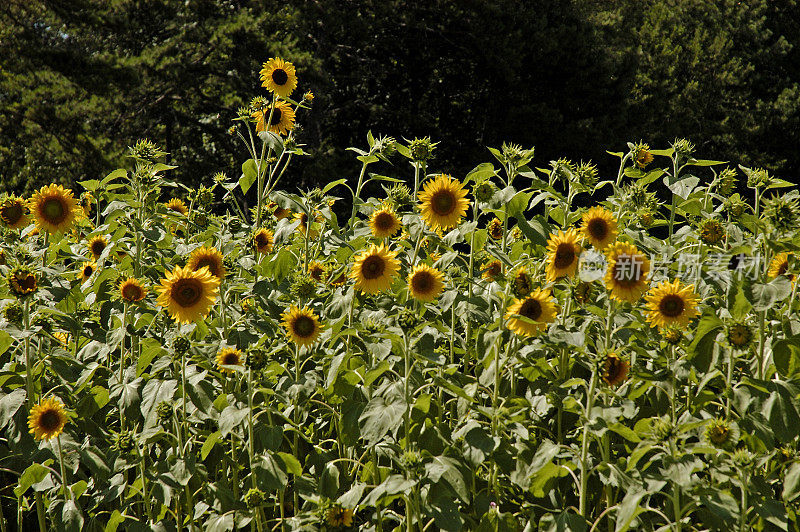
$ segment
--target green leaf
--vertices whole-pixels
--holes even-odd
[[[225,437],[236,427],[242,423],[247,418],[249,411],[247,408],[237,408],[233,406],[228,406],[222,412],[219,419],[219,426],[221,435]]]
[[[21,387],[3,396],[0,400],[0,429],[4,428],[14,416],[25,401],[27,396],[25,389]]]
[[[327,184],[322,190],[322,194],[325,194],[332,189],[338,185],[346,183],[347,179],[341,179],[334,181]]]
[[[297,458],[290,454],[283,452],[279,452],[278,455],[286,466],[288,472],[289,472],[295,476],[298,477],[302,476],[302,467],[300,463]]]
[[[785,473],[783,486],[782,497],[787,503],[792,501],[800,495],[800,462],[794,462]]]
[[[246,194],[250,188],[257,180],[257,166],[254,159],[249,159],[242,164],[242,174],[239,180],[239,185],[243,194]]]
[[[694,189],[699,183],[699,178],[689,175],[674,180],[671,176],[667,176],[663,179],[663,183],[676,195],[686,200]]]
[[[223,515],[216,515],[209,518],[206,524],[205,532],[227,532],[234,529],[234,517],[232,513],[227,513]]]
[[[5,331],[0,331],[0,355],[4,354],[13,343],[13,339],[10,334]]]
[[[789,380],[796,378],[800,372],[800,338],[794,337],[789,339],[785,338],[779,339],[773,342],[772,346],[773,358],[776,368],[781,376]]]
[[[644,511],[639,504],[646,492],[639,490],[629,490],[626,494],[622,501],[618,506],[615,528],[615,532],[623,532],[627,531],[632,520],[640,513]]]
[[[14,490],[15,495],[18,497],[22,496],[31,486],[42,481],[50,470],[42,464],[34,463],[27,467],[19,479],[18,485]],[[50,462],[53,460],[47,460]]]
[[[140,341],[141,349],[141,354],[137,363],[137,377],[141,376],[155,357],[159,356],[168,355],[168,352],[164,349],[159,341],[153,338],[145,338]]]
[[[752,305],[754,310],[758,312],[764,311],[774,307],[776,303],[785,300],[791,293],[791,284],[789,280],[786,276],[781,275],[767,283],[755,282],[751,283],[747,281],[744,285],[744,291],[745,295]]]
[[[713,166],[722,164],[726,164],[728,161],[704,160],[691,159],[686,165],[693,166],[698,166],[702,167]]]
[[[70,498],[70,499],[66,501],[62,510],[62,520],[64,528],[68,532],[79,532],[83,529],[84,519],[82,514],[75,500]]]
[[[406,407],[405,401],[401,392],[396,387],[387,389],[384,395],[372,397],[359,418],[361,435],[367,442],[372,443],[378,442],[391,430],[396,430],[402,423]]]
[[[215,431],[208,436],[201,449],[201,460],[205,460],[213,448],[220,439],[222,435],[220,431]]]
[[[526,211],[531,198],[536,192],[517,192],[507,204],[507,212],[510,217],[518,217]]]
[[[471,170],[465,177],[463,183],[466,184],[472,181],[480,181],[484,179],[490,178],[496,175],[496,171],[492,163],[485,162],[480,164]]]
[[[104,532],[115,532],[120,524],[124,522],[126,518],[121,514],[119,510],[114,510],[111,515],[105,527]]]
[[[319,490],[321,495],[330,499],[336,499],[339,488],[339,470],[335,464],[328,463],[325,467],[319,482]]]

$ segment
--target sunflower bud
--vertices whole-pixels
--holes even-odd
[[[39,328],[45,332],[52,332],[53,324],[51,320],[47,315],[37,314],[33,320],[32,325]]]
[[[501,240],[503,236],[503,225],[502,221],[497,218],[492,219],[487,226],[487,232],[492,239],[496,240]]]
[[[397,210],[401,210],[402,208],[410,206],[412,202],[411,193],[410,189],[405,184],[395,183],[388,191],[388,199]]]
[[[733,454],[732,458],[735,465],[742,468],[747,468],[752,464],[754,456],[747,448],[741,448],[736,450]]]
[[[398,317],[398,323],[401,328],[407,330],[415,329],[414,328],[421,323],[421,319],[417,312],[407,308],[403,309]]]
[[[684,158],[690,157],[694,152],[695,148],[694,144],[687,139],[682,138],[680,139],[676,139],[672,146],[676,153],[680,156]]]
[[[372,319],[366,319],[364,325],[365,331],[369,334],[375,334],[379,333],[382,329],[382,325],[378,322]]]
[[[718,244],[724,240],[726,234],[725,229],[719,221],[713,218],[708,218],[701,223],[699,229],[699,234],[701,241],[708,245],[714,245]]]
[[[297,276],[290,286],[290,291],[296,298],[305,299],[313,297],[316,293],[316,286],[314,280],[305,276]]]
[[[185,355],[189,350],[191,346],[191,342],[187,337],[183,336],[177,336],[173,341],[173,349],[176,355],[181,356]]]
[[[314,96],[313,92],[309,91],[307,91],[303,96],[303,100],[310,103],[311,102],[313,101],[315,96]]]
[[[205,212],[196,210],[192,212],[191,220],[198,228],[203,229],[207,228],[209,223],[209,215]]]
[[[136,159],[140,159],[149,161],[153,161],[159,157],[166,155],[166,152],[162,150],[154,143],[148,139],[139,139],[134,146],[129,147],[130,156]]]
[[[738,432],[725,419],[713,419],[707,426],[704,435],[706,440],[708,441],[718,448],[729,447],[738,440]]]
[[[744,169],[748,177],[747,184],[748,188],[764,188],[771,182],[771,178],[768,172],[764,169],[760,169]]]
[[[574,163],[564,158],[563,158],[550,162],[551,169],[551,183],[558,179],[565,183],[574,180],[575,176],[575,171],[576,169]]]
[[[515,272],[513,280],[512,292],[516,298],[523,298],[529,294],[533,288],[530,276],[527,272],[525,268],[520,268]]]
[[[746,205],[746,203],[737,197],[738,198],[728,198],[723,202],[723,207],[728,214],[734,219],[738,219],[744,212]]]
[[[173,405],[166,401],[162,401],[157,405],[156,410],[157,415],[159,420],[162,424],[167,423],[172,418],[173,412]]]
[[[654,440],[659,441],[669,440],[674,434],[674,428],[670,420],[660,418],[655,419],[651,425],[651,434]]]
[[[20,326],[22,325],[23,315],[23,308],[17,301],[13,301],[5,306],[3,310],[3,315],[7,322]]]
[[[432,143],[430,137],[426,137],[422,138],[416,138],[410,143],[409,148],[412,160],[419,163],[423,163],[433,158],[433,151],[438,143]]]
[[[116,433],[113,437],[113,441],[112,448],[123,455],[131,453],[135,447],[135,436],[132,432],[123,430],[123,431]]]
[[[652,211],[648,210],[642,210],[637,213],[637,218],[639,223],[644,227],[648,227],[653,224],[654,220],[654,216]]]
[[[763,218],[768,221],[773,228],[780,231],[785,231],[797,227],[798,219],[800,215],[800,205],[798,204],[797,191],[792,192],[792,193],[780,196],[774,196],[771,198],[763,201]]]
[[[208,208],[212,204],[214,200],[214,193],[212,189],[204,186],[201,186],[195,193],[195,200],[198,205],[204,208]],[[224,182],[224,174],[220,174],[222,175],[222,179]]]
[[[729,323],[726,329],[726,337],[731,347],[742,350],[746,350],[752,342],[754,335],[753,330],[746,322],[740,321]]]
[[[594,291],[594,284],[591,282],[582,282],[577,283],[572,290],[573,299],[579,304],[584,305],[592,299]]]
[[[579,183],[587,188],[591,189],[597,184],[598,172],[597,167],[591,161],[587,162],[580,161],[582,162],[576,167],[575,173]]]
[[[723,196],[730,196],[734,191],[738,174],[736,170],[731,168],[726,168],[717,176],[717,191]]]
[[[263,369],[269,361],[267,352],[263,347],[257,346],[249,347],[246,354],[246,365],[256,371]]]
[[[473,186],[473,194],[478,202],[487,202],[491,200],[495,192],[495,186],[488,180],[484,180],[477,183]]]
[[[631,152],[631,156],[636,165],[641,169],[643,169],[653,161],[653,157],[648,144],[640,142],[635,145]]]
[[[240,108],[239,113],[240,116],[250,117],[252,113],[257,112],[264,112],[269,109],[270,103],[268,99],[262,96],[257,96],[252,98],[250,102],[249,109],[245,108]]]
[[[662,336],[666,342],[671,345],[676,345],[680,343],[683,338],[683,334],[682,330],[676,327],[669,327],[662,330]]]
[[[264,500],[264,493],[260,490],[256,488],[251,488],[244,496],[244,501],[247,507],[252,510],[257,508],[263,504]]]

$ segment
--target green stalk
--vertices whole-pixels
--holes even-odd
[[[148,524],[152,521],[152,517],[151,510],[147,493],[146,480],[146,458],[144,453],[139,448],[140,460],[140,472],[142,484],[142,496],[146,514]]]
[[[675,193],[671,191],[671,205],[670,209],[669,232],[669,243],[671,247],[673,244],[674,226],[677,197]],[[676,151],[673,156],[673,177],[675,181],[677,181],[679,169],[678,164],[678,155]]]
[[[299,453],[299,397],[300,389],[299,385],[301,368],[302,364],[300,358],[300,345],[295,345],[295,384],[297,388],[293,401],[293,414],[295,429],[293,437],[294,442],[293,449],[295,456],[300,456]],[[299,496],[295,478],[295,483],[293,491],[293,496],[294,516],[298,515],[299,511]]]
[[[732,387],[732,378],[733,370],[735,363],[735,356],[732,348],[729,351],[728,364],[726,378],[726,395],[725,418],[726,420],[729,419],[730,414],[731,400],[733,394]]]
[[[741,500],[740,521],[739,532],[744,532],[747,530],[748,495],[748,473],[742,469],[740,471],[742,487],[741,488]]]
[[[24,347],[26,362],[26,396],[28,411],[30,412],[34,406],[34,395],[35,393],[33,379],[33,367],[30,346],[30,336],[26,335],[24,339]],[[36,492],[35,497],[35,503],[37,514],[38,522],[40,530],[46,530],[46,524],[44,508],[41,492]],[[26,297],[23,301],[23,327],[27,333],[30,331],[30,299]]]
[[[369,163],[365,161],[366,162],[362,162],[362,168],[359,176],[357,185],[355,193],[353,197],[353,203],[351,211],[351,215],[347,225],[351,228],[356,218],[357,206],[357,201],[359,200],[361,191],[363,185],[363,181],[366,170]]]
[[[260,158],[256,160],[257,176],[257,204],[256,225],[256,229],[261,228],[261,219],[264,196],[264,174],[263,167],[266,153],[267,159],[272,152],[271,147],[268,154],[266,152],[268,142],[262,141],[262,150]],[[269,129],[274,111],[277,95],[273,93],[272,105],[271,103],[269,116],[265,124],[265,131],[269,133]]]
[[[759,313],[759,334],[758,357],[758,376],[759,380],[764,380],[765,344],[766,314],[766,310]]]
[[[120,385],[123,385],[125,359],[125,342],[127,322],[128,306],[128,302],[123,302],[122,329],[123,332],[120,347],[120,363],[118,380]],[[120,430],[124,430],[125,426],[124,412],[122,408],[120,408]],[[77,334],[76,336],[76,344],[77,342]]]
[[[588,472],[587,464],[588,442],[589,435],[588,430],[591,412],[593,407],[598,377],[596,366],[592,371],[589,389],[586,400],[585,421],[581,446],[580,471],[579,511],[579,514],[586,519],[588,518],[586,511],[587,498]]]
[[[463,367],[465,372],[468,371],[470,354],[470,342],[472,331],[471,306],[471,301],[473,296],[474,274],[475,242],[475,237],[476,231],[474,230],[471,235],[469,260],[468,269],[468,296],[466,310],[466,323],[465,346],[465,350]],[[478,209],[477,200],[473,204],[473,221],[478,222]]]
[[[417,198],[419,183],[420,163],[414,162],[414,183],[413,200],[415,204],[417,202]]]
[[[64,462],[63,452],[60,439],[60,435],[58,435],[56,439],[57,439],[57,445],[59,456],[60,469],[61,473],[62,487],[65,503],[66,502],[72,499],[71,491],[68,487],[67,479],[66,474],[66,470]]]

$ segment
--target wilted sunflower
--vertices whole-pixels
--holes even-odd
[[[0,205],[0,219],[12,229],[20,230],[30,224],[30,218],[27,212],[28,208],[24,200],[13,195],[11,195],[4,200]]]
[[[220,366],[221,370],[232,374],[235,371],[231,368],[225,367],[222,366],[238,366],[242,365],[242,352],[235,348],[231,347],[227,347],[220,350],[217,355],[216,360],[217,365]]]
[[[327,524],[332,527],[352,527],[353,519],[354,514],[353,510],[337,505],[328,510],[326,518]]]
[[[295,68],[293,64],[275,56],[263,64],[260,73],[260,77],[263,87],[283,98],[290,96],[297,86],[297,78]]]
[[[269,131],[281,135],[285,135],[295,127],[295,112],[288,103],[281,100],[276,100],[273,111],[271,105],[265,109],[255,111],[250,115],[256,119],[256,132],[262,132],[266,130],[266,120],[270,120]]]
[[[87,247],[90,252],[95,260],[97,260],[108,245],[107,239],[102,235],[96,235],[89,240]]]
[[[617,242],[609,248],[607,254],[608,266],[604,280],[607,288],[611,291],[610,297],[616,301],[634,303],[640,299],[642,295],[647,289],[650,266],[650,260],[632,244]]]
[[[582,305],[585,304],[591,300],[594,293],[594,282],[583,282],[583,281],[576,284],[573,289],[572,294],[575,301]]]
[[[532,291],[532,285],[531,278],[525,267],[520,267],[514,274],[512,291],[515,296],[519,298],[527,296]]]
[[[219,279],[212,275],[206,266],[196,271],[188,267],[176,267],[172,272],[168,272],[158,288],[160,294],[156,300],[159,305],[166,308],[170,315],[177,321],[181,323],[187,323],[205,317],[209,312],[218,295]]]
[[[182,200],[178,198],[171,198],[168,202],[164,204],[167,209],[182,215],[186,216],[188,213],[188,208]]]
[[[709,218],[702,222],[699,228],[699,234],[700,238],[705,244],[712,245],[720,243],[725,237],[726,232],[724,227],[717,219]]]
[[[533,336],[546,329],[547,325],[555,320],[557,313],[557,308],[549,291],[538,289],[523,299],[516,299],[508,308],[505,317],[508,321],[507,325],[508,329],[522,336]],[[521,316],[536,323],[529,322],[514,316]]]
[[[677,279],[672,282],[664,281],[652,289],[650,293],[645,297],[648,309],[647,321],[654,327],[659,327],[663,328],[671,326],[685,329],[691,319],[699,315],[697,305],[699,300],[693,285],[683,286]]]
[[[432,302],[440,295],[444,287],[443,276],[439,270],[423,264],[419,264],[413,269],[408,278],[408,289],[411,296],[416,299],[421,301]]]
[[[301,309],[293,304],[283,315],[283,324],[287,331],[287,335],[289,339],[299,346],[311,345],[317,340],[322,328],[317,315],[308,307]]]
[[[213,247],[201,247],[193,251],[188,261],[187,266],[193,270],[198,270],[205,266],[209,269],[210,273],[221,281],[225,278],[226,270],[223,261],[223,254]]]
[[[618,232],[618,225],[616,220],[611,212],[601,207],[593,207],[583,213],[581,231],[583,235],[592,245],[596,250],[603,250],[616,239]]]
[[[146,290],[140,281],[134,278],[128,278],[128,279],[121,281],[119,287],[120,295],[123,300],[127,302],[138,302],[144,299],[147,292]]]
[[[400,268],[400,263],[396,258],[397,252],[391,251],[383,244],[379,246],[373,245],[356,257],[349,277],[355,280],[355,289],[370,294],[376,293],[390,288],[394,277]]]
[[[308,266],[308,273],[310,277],[316,281],[322,281],[325,273],[325,266],[317,261],[311,261]]]
[[[28,424],[31,434],[33,434],[36,440],[49,440],[58,436],[62,433],[67,420],[67,416],[62,403],[58,399],[52,398],[46,398],[32,408],[28,420]]]
[[[390,207],[385,206],[378,210],[374,211],[370,219],[370,227],[373,234],[376,238],[390,238],[401,229],[402,224],[398,217]]]
[[[38,289],[38,281],[34,272],[26,267],[18,267],[11,271],[8,276],[8,282],[10,290],[17,297],[22,298],[32,294]]]
[[[502,274],[502,263],[498,260],[492,260],[487,262],[482,265],[482,277],[489,281],[493,281],[498,279]]]
[[[501,220],[497,218],[493,218],[487,226],[487,232],[489,236],[495,240],[501,240],[503,236],[503,225]]]
[[[628,375],[630,367],[629,362],[620,358],[619,356],[612,352],[606,355],[603,365],[602,377],[604,382],[610,386],[614,387],[624,382]]]
[[[421,215],[430,228],[434,230],[440,229],[445,230],[457,226],[460,220],[465,214],[469,206],[469,202],[466,198],[467,192],[459,181],[441,173],[433,180],[426,183],[419,194]]]
[[[282,207],[271,201],[267,208],[272,210],[272,215],[277,219],[275,220],[280,220],[291,216],[292,212],[288,209]]]
[[[28,207],[34,218],[37,227],[50,233],[65,232],[72,226],[76,219],[82,216],[83,212],[74,197],[72,191],[59,185],[52,184],[41,187],[28,201]]]
[[[333,265],[327,271],[327,282],[333,286],[343,286],[346,282],[348,277],[346,272],[342,272],[336,273],[333,268]]]
[[[253,239],[254,244],[258,252],[262,254],[268,254],[273,250],[274,240],[274,236],[272,232],[266,229],[260,229],[254,234]]]
[[[565,276],[570,277],[574,275],[577,268],[579,255],[582,249],[578,242],[578,235],[576,229],[572,228],[566,232],[560,231],[556,234],[551,236],[548,242],[547,248],[548,252],[546,272],[546,278],[549,283]]]
[[[87,261],[82,264],[78,277],[82,283],[90,278],[94,274],[97,269],[97,266],[95,262],[89,262]]]

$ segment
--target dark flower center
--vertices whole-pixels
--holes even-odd
[[[417,272],[412,278],[411,284],[414,291],[421,294],[427,294],[432,291],[434,283],[434,279],[430,272],[424,271]]]
[[[92,275],[93,271],[94,271],[92,266],[85,266],[83,270],[83,273],[84,277],[88,277],[87,278]]]
[[[255,240],[257,247],[261,248],[265,247],[269,245],[269,240],[266,234],[262,233],[258,233],[255,237]]]
[[[434,194],[431,200],[431,206],[433,211],[439,216],[446,216],[450,214],[455,210],[456,204],[456,200],[453,194],[448,189],[443,191],[440,191]]]
[[[392,229],[394,225],[394,219],[391,214],[384,212],[377,214],[375,221],[375,225],[378,230],[383,231],[388,231]]]
[[[103,252],[106,246],[105,242],[101,240],[96,240],[92,242],[91,251],[93,255],[98,256]]]
[[[60,423],[60,417],[57,411],[53,409],[48,409],[41,413],[39,420],[39,427],[45,432],[51,432],[55,431],[58,427]]]
[[[61,223],[67,217],[67,209],[63,202],[60,198],[48,198],[42,203],[41,212],[42,216],[49,222],[55,224]]]
[[[276,107],[272,113],[272,117],[270,122],[270,126],[274,126],[281,123],[282,113],[281,109]]]
[[[683,299],[680,296],[673,294],[663,297],[659,305],[659,310],[661,314],[667,317],[672,318],[680,316],[683,312],[685,307]]]
[[[0,215],[5,222],[10,225],[16,224],[22,217],[24,213],[22,205],[18,202],[14,202],[10,204],[5,206],[4,206],[0,212]]]
[[[519,313],[520,315],[525,317],[534,321],[538,321],[541,316],[543,312],[541,304],[538,300],[534,299],[527,299],[520,308]]]
[[[366,279],[370,280],[378,278],[383,274],[386,267],[385,260],[381,257],[376,255],[372,255],[363,260],[361,271],[362,269],[362,276]]]
[[[123,298],[129,301],[137,301],[142,298],[142,291],[137,285],[133,284],[125,284],[122,289],[122,294]]]
[[[594,238],[601,241],[605,239],[608,235],[609,229],[608,225],[605,220],[598,218],[590,220],[587,227],[589,232],[592,236]]]
[[[223,355],[223,365],[239,365],[239,355],[235,352],[229,352]]]
[[[29,292],[35,290],[37,282],[35,276],[30,274],[23,274],[22,276],[17,278],[17,283],[20,288],[22,292]]]
[[[209,272],[214,276],[219,277],[219,270],[217,266],[217,262],[210,258],[204,257],[199,260],[195,268],[195,272],[203,267],[208,267]]]
[[[201,298],[203,290],[200,282],[195,279],[180,279],[173,284],[171,293],[172,299],[179,305],[184,308],[191,307],[197,303]]]
[[[286,84],[289,78],[287,73],[282,69],[275,69],[272,73],[272,79],[275,84],[279,86]]]
[[[315,329],[315,324],[313,319],[304,315],[300,315],[302,316],[297,317],[293,325],[293,332],[298,336],[302,338],[306,338],[311,336]]]
[[[554,262],[554,267],[558,269],[563,269],[568,267],[575,261],[575,253],[574,246],[569,243],[562,243],[557,247]]]
[[[642,261],[638,256],[624,255],[619,255],[614,263],[613,274],[614,282],[622,287],[627,288],[634,286],[639,282],[643,274],[642,267]]]
[[[788,268],[788,261],[781,263],[778,269],[778,275],[782,275],[785,274]]]

